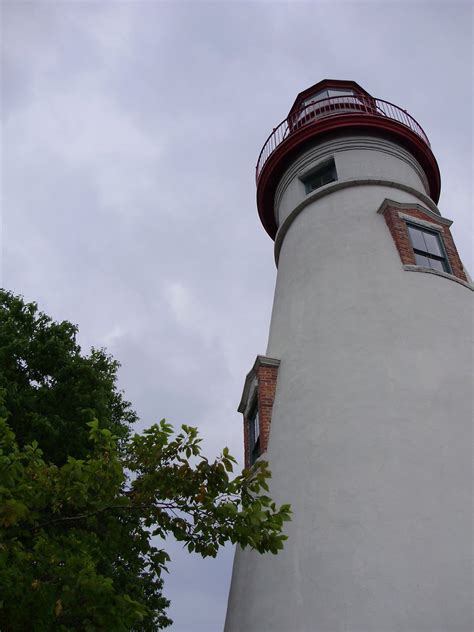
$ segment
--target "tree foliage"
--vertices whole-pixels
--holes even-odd
[[[9,423],[15,431],[19,444],[23,446],[35,440],[41,445],[46,459],[58,464],[65,463],[69,454],[81,459],[89,450],[87,423],[94,418],[100,419],[101,427],[110,429],[118,438],[125,438],[137,417],[116,387],[118,364],[102,350],[92,349],[90,356],[81,355],[81,350],[76,340],[78,327],[66,321],[57,324],[50,317],[39,311],[35,303],[27,303],[10,292],[0,291],[0,388],[4,389],[5,405],[9,413]]]
[[[162,593],[163,577],[169,558],[163,545],[170,533],[191,552],[214,557],[220,546],[229,541],[264,552],[276,553],[284,546],[283,523],[291,517],[289,505],[277,507],[267,494],[270,474],[264,461],[236,476],[232,476],[235,460],[225,447],[220,456],[211,463],[201,452],[201,442],[196,429],[184,425],[178,435],[164,420],[139,434],[132,434],[128,428],[135,415],[115,387],[117,364],[103,352],[95,352],[81,364],[80,350],[75,341],[76,328],[68,323],[55,324],[38,312],[36,308],[4,292],[0,326],[2,348],[15,334],[15,317],[20,332],[29,332],[20,340],[10,342],[10,349],[16,351],[15,361],[8,359],[1,377],[0,440],[0,625],[2,632],[25,630],[132,630],[149,631],[165,627],[171,623],[166,614],[168,602]],[[51,345],[56,351],[55,359],[62,366],[80,367],[76,376],[86,376],[87,384],[97,384],[98,405],[86,394],[87,408],[82,406],[81,394],[87,390],[41,356]],[[51,417],[44,402],[57,402]],[[70,433],[80,431],[81,441],[70,441]],[[66,383],[71,386],[73,403],[67,401]],[[91,377],[90,366],[98,366],[98,376]],[[34,439],[36,428],[42,441]],[[68,418],[68,410],[77,413]],[[32,418],[38,424],[30,428]]]

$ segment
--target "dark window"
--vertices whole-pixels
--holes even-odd
[[[302,178],[302,181],[305,186],[306,194],[329,183],[337,180],[337,174],[334,160],[331,159],[318,167],[307,175]]]
[[[249,437],[250,457],[250,461],[253,465],[257,459],[260,455],[260,432],[258,410],[258,401],[256,401],[249,416],[248,424],[249,426]]]
[[[411,224],[407,224],[408,231],[413,248],[417,265],[434,269],[440,271],[451,272],[445,251],[443,245],[441,237],[438,232],[426,229],[418,225]]]

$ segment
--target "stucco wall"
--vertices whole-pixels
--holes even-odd
[[[285,550],[276,557],[237,550],[225,632],[335,632],[471,632],[474,628],[472,604],[473,590],[473,535],[472,512],[473,473],[472,432],[472,291],[456,282],[437,276],[404,270],[385,220],[377,211],[386,196],[401,202],[420,202],[419,198],[387,186],[360,186],[336,191],[305,207],[292,222],[282,242],[267,355],[281,360],[267,457],[273,474],[271,493],[279,502],[291,502],[294,513]],[[281,199],[281,218],[298,202],[288,186]],[[353,156],[345,163],[355,169],[359,163]],[[371,164],[377,163],[374,151],[370,150]],[[406,177],[423,192],[423,185]],[[335,160],[343,175],[342,161]]]
[[[319,144],[301,154],[281,178],[275,197],[276,221],[279,226],[288,215],[306,196],[304,185],[299,178],[317,165],[330,157],[334,158],[339,182],[370,177],[374,180],[385,180],[411,187],[425,194],[429,193],[426,177],[420,165],[408,151],[389,140],[368,136],[349,136]]]

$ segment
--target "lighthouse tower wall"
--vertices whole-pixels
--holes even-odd
[[[275,204],[277,224],[281,225],[288,216],[306,197],[301,178],[319,164],[330,158],[334,158],[339,183],[344,182],[362,181],[369,179],[373,182],[381,181],[399,187],[407,187],[425,195],[429,194],[427,179],[421,166],[411,153],[393,141],[375,136],[353,134],[318,143],[305,152],[295,160],[282,176],[275,197]]]
[[[473,489],[471,349],[472,321],[472,293],[467,285],[447,275],[429,274],[403,265],[384,216],[378,211],[387,199],[399,205],[439,213],[427,194],[427,179],[415,157],[395,143],[382,138],[348,135],[307,148],[282,176],[274,199],[279,233],[276,240],[278,271],[267,355],[280,361],[266,460],[273,474],[271,494],[279,502],[291,502],[293,513],[284,550],[276,557],[238,550],[236,554],[225,632],[357,631],[362,632],[468,632],[473,629],[472,493]],[[328,156],[334,159],[338,180],[307,194],[301,177]]]

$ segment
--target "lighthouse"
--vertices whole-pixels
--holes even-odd
[[[323,80],[299,94],[284,121],[273,129],[261,151],[256,167],[257,205],[261,223],[273,241],[277,275],[267,351],[256,358],[245,380],[239,410],[243,416],[246,467],[263,458],[272,470],[271,495],[277,502],[291,503],[293,513],[284,550],[275,556],[238,549],[235,556],[225,628],[228,632],[473,632],[473,454],[472,407],[472,285],[450,233],[451,220],[439,211],[440,172],[424,128],[402,107],[372,96],[354,81]]]

